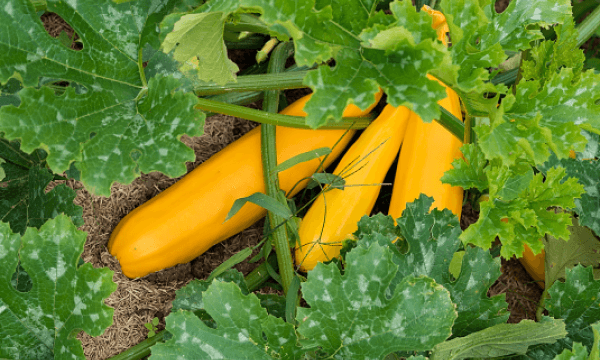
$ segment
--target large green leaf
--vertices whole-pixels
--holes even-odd
[[[591,351],[588,354],[588,349],[580,343],[573,343],[573,350],[566,349],[559,355],[554,358],[554,360],[595,360],[599,358],[600,353],[600,349],[599,345],[600,341],[600,322],[597,322],[591,325],[594,335],[594,340]]]
[[[298,308],[297,319],[300,323],[297,331],[305,338],[301,341],[306,348],[318,348],[332,358],[337,359],[378,359],[396,351],[409,351],[428,350],[450,336],[452,325],[456,317],[456,312],[450,298],[448,291],[425,276],[408,276],[399,281],[392,292],[389,287],[393,279],[397,276],[398,268],[392,261],[392,254],[388,249],[375,243],[368,247],[361,244],[347,254],[345,272],[342,276],[336,264],[319,264],[309,272],[307,281],[302,284],[302,295],[311,308]]]
[[[176,60],[183,64],[184,73],[193,70],[198,80],[205,82],[214,82],[218,84],[224,84],[231,81],[235,81],[235,74],[239,69],[236,64],[229,60],[223,38],[225,14],[220,12],[190,14],[182,16],[174,25],[173,31],[167,34],[162,46],[164,51],[168,53],[175,49],[173,55]]]
[[[180,310],[171,313],[166,319],[167,324],[166,328],[174,337],[163,344],[158,344],[152,347],[151,359],[171,359],[182,357],[193,359],[271,359],[275,358],[292,359],[299,359],[303,353],[297,343],[293,325],[285,322],[281,319],[268,315],[266,310],[260,306],[259,300],[254,294],[244,295],[236,284],[229,282],[222,282],[215,280],[204,293],[202,299],[204,308],[216,323],[216,328],[210,328],[192,312]]]
[[[543,39],[543,35],[540,30],[540,26],[546,27],[553,24],[566,22],[570,14],[570,0],[561,0],[549,2],[544,0],[517,0],[511,1],[507,9],[500,14],[496,13],[493,1],[466,0],[443,0],[440,6],[448,22],[452,44],[451,51],[454,68],[442,68],[433,73],[456,90],[463,99],[468,109],[474,109],[470,99],[475,99],[476,102],[485,102],[484,93],[494,93],[502,90],[485,81],[489,79],[489,68],[497,68],[507,57],[504,52],[509,51],[513,52],[530,48],[532,40]]]
[[[568,158],[559,160],[554,154],[545,163],[537,167],[541,172],[546,172],[553,167],[564,167],[568,176],[577,178],[579,183],[583,186],[585,191],[581,196],[581,198],[575,199],[575,211],[579,216],[579,221],[581,225],[586,226],[593,230],[596,234],[600,234],[600,161],[593,159],[597,154],[590,154],[593,160],[575,159]]]
[[[304,82],[315,91],[306,106],[307,123],[314,127],[325,124],[330,119],[339,120],[347,104],[352,103],[363,109],[372,104],[380,86],[388,95],[388,102],[395,106],[404,105],[412,109],[428,122],[439,116],[439,110],[436,102],[445,95],[442,87],[435,81],[427,79],[426,75],[431,70],[449,62],[448,52],[436,38],[436,33],[431,27],[431,17],[424,12],[418,13],[410,0],[398,0],[390,4],[391,14],[376,11],[378,0],[300,0],[296,1],[276,0],[230,0],[209,2],[202,10],[215,13],[220,12],[227,14],[238,11],[255,11],[261,13],[261,20],[268,25],[271,31],[282,40],[293,38],[295,46],[295,59],[297,64],[311,66],[315,63],[320,64],[334,58],[337,65],[332,69],[326,64],[308,74]]]
[[[594,339],[594,330],[591,325],[600,318],[600,308],[598,299],[600,298],[600,281],[593,279],[593,268],[578,265],[571,269],[566,269],[566,278],[565,282],[556,281],[548,290],[549,298],[545,300],[545,307],[548,311],[548,316],[558,319],[564,319],[568,335],[554,344],[543,345],[534,347],[527,353],[527,359],[550,359],[568,349],[574,348],[576,342],[590,349],[597,344]]]
[[[141,172],[160,171],[172,177],[186,173],[185,161],[194,160],[194,152],[178,140],[183,134],[198,135],[202,133],[202,115],[193,109],[196,99],[194,95],[174,91],[182,84],[173,77],[159,77],[150,79],[146,90],[141,78],[138,60],[142,48],[149,46],[159,48],[157,23],[178,1],[140,0],[117,5],[109,0],[98,1],[86,0],[71,1],[47,0],[47,9],[63,17],[81,37],[83,44],[82,51],[67,50],[45,31],[31,3],[26,0],[7,0],[0,15],[0,84],[15,76],[21,79],[26,87],[18,93],[21,100],[20,107],[5,106],[0,109],[0,129],[8,139],[21,138],[23,151],[30,152],[40,147],[48,152],[47,162],[53,172],[60,173],[65,172],[73,161],[77,161],[83,183],[95,194],[109,195],[112,182],[130,183]],[[57,96],[48,88],[34,89],[42,76],[78,83],[87,89],[86,94],[77,94],[73,88],[67,88],[63,96]],[[21,26],[12,26],[17,21]]]
[[[600,263],[600,241],[589,228],[580,225],[577,217],[573,216],[573,226],[569,227],[570,235],[568,241],[557,239],[551,236],[546,236],[544,243],[545,247],[545,281],[547,287],[551,286],[557,279],[564,279],[565,275],[565,270],[579,264],[586,266],[598,266]]]
[[[469,170],[459,175],[456,171],[448,172],[444,177],[444,181],[454,185],[460,184],[481,189],[489,188],[489,201],[481,202],[479,220],[467,228],[461,235],[461,240],[465,243],[471,243],[488,250],[497,236],[502,243],[501,255],[507,259],[514,255],[521,256],[524,250],[524,245],[528,245],[536,254],[542,251],[543,245],[539,240],[547,234],[567,241],[570,235],[568,227],[572,224],[569,214],[549,210],[555,208],[571,209],[575,207],[574,199],[582,196],[583,188],[574,177],[568,177],[564,168],[551,168],[544,174],[535,174],[528,162],[520,160],[511,167],[504,166],[499,159],[486,164],[477,151],[466,151],[464,159],[453,162],[461,168]],[[487,185],[481,181],[486,178],[490,179]]]
[[[61,215],[55,219],[49,220],[38,230],[29,227],[23,237],[12,233],[6,223],[0,223],[0,324],[0,358],[19,359],[75,359],[85,359],[81,343],[74,337],[80,329],[92,336],[100,336],[112,323],[113,309],[102,303],[118,286],[112,282],[113,272],[107,269],[94,269],[91,264],[77,265],[86,239],[86,233],[77,230],[68,217]],[[18,260],[32,279],[33,286],[29,292],[19,292],[11,284],[10,280],[17,267]]]
[[[73,203],[76,194],[74,190],[62,184],[57,186],[47,193],[45,191],[46,187],[53,178],[52,174],[44,166],[45,155],[43,151],[37,151],[30,155],[21,152],[17,141],[9,142],[4,139],[0,139],[0,157],[7,161],[1,165],[6,177],[2,180],[7,187],[0,187],[0,219],[10,224],[12,231],[23,234],[27,227],[40,228],[47,220],[55,217],[60,213],[64,213],[69,216],[76,226],[83,226],[83,209]]]
[[[404,253],[396,248],[389,236],[376,237],[364,231],[369,225],[367,219],[361,220],[357,234],[358,242],[366,245],[375,242],[391,248],[394,255],[392,259],[400,267],[392,284],[395,284],[407,276],[428,276],[447,289],[457,307],[458,316],[452,330],[453,336],[463,336],[507,321],[509,315],[504,294],[490,298],[487,295],[488,290],[501,274],[499,261],[494,261],[489,252],[479,248],[467,247],[462,263],[460,275],[454,281],[449,270],[454,253],[460,248],[461,243],[459,238],[461,231],[458,218],[445,208],[442,212],[435,208],[429,212],[433,199],[422,194],[418,199],[408,204],[398,222],[399,232],[408,245],[408,252]]]

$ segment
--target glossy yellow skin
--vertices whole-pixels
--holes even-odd
[[[225,218],[236,199],[245,197],[257,192],[265,192],[261,158],[260,126],[252,130],[200,165],[182,179],[123,218],[111,235],[108,246],[110,253],[120,261],[122,272],[130,278],[137,278],[182,263],[186,263],[200,255],[214,245],[234,235],[253,224],[266,215],[266,210],[249,202],[241,208],[239,212],[225,223]],[[339,139],[343,137],[325,161],[325,167],[339,156],[352,137],[354,131],[336,130],[311,130],[276,127],[278,164],[304,152],[323,147],[333,147]],[[288,193],[297,182],[319,170],[320,158],[297,165],[279,174],[280,187]],[[280,113],[289,115],[306,116],[303,110],[310,94],[287,107]],[[348,117],[365,116],[375,104],[364,111],[353,105],[348,105],[343,114]],[[307,184],[304,180],[289,196],[293,196]]]
[[[448,184],[442,184],[440,179],[447,170],[452,169],[451,163],[457,158],[461,156],[460,149],[463,143],[437,122],[425,123],[416,115],[412,115],[409,121],[406,133],[406,139],[401,150],[388,214],[395,219],[399,218],[406,207],[406,203],[414,201],[422,193],[434,198],[432,208],[449,209],[460,218],[462,207],[463,189],[459,187],[453,187]],[[447,97],[437,102],[455,116],[462,119],[459,98],[453,90],[446,88]]]
[[[414,201],[422,193],[434,198],[432,208],[449,209],[460,218],[463,198],[463,189],[459,187],[453,187],[447,184],[442,184],[440,179],[447,170],[452,169],[451,163],[457,158],[461,156],[460,149],[463,143],[437,122],[425,123],[415,115],[410,118],[406,134],[406,140],[401,150],[388,214],[395,219],[399,218],[406,207],[406,203]],[[446,34],[449,30],[445,17],[441,12],[434,10],[425,5],[422,10],[428,12],[433,18],[432,26],[437,32],[438,38],[447,46],[447,38]],[[446,87],[447,98],[437,102],[458,118],[462,119],[459,96],[451,89]],[[427,75],[431,80],[436,79],[432,76]]]
[[[406,128],[411,112],[406,106],[397,108],[387,105],[379,116],[361,135],[342,158],[334,173],[344,178],[347,185],[365,185],[363,186],[350,186],[343,189],[330,189],[320,194],[311,206],[303,219],[299,228],[300,246],[296,246],[295,261],[301,271],[311,271],[318,262],[323,262],[339,256],[343,240],[350,238],[357,229],[357,224],[362,216],[369,215],[378,196],[381,186],[372,184],[381,184],[398,153],[404,137]]]

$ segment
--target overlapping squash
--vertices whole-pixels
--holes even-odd
[[[257,192],[265,192],[261,159],[260,126],[249,132],[203,163],[175,184],[128,214],[113,231],[108,244],[110,253],[119,260],[123,273],[130,278],[137,278],[159,270],[190,261],[214,245],[243,230],[265,216],[267,210],[250,203],[245,204],[238,213],[225,223],[225,218],[236,199],[246,197]],[[277,154],[279,163],[305,152],[322,147],[332,147],[339,141],[325,161],[325,167],[342,153],[355,131],[335,130],[311,130],[277,127]],[[297,165],[279,174],[281,188],[287,192],[299,181],[319,170],[320,158]],[[295,102],[280,113],[289,115],[305,116],[303,109],[310,95]],[[352,104],[344,110],[344,117],[366,116],[372,107],[363,111]],[[288,196],[292,196],[304,187],[308,181],[304,181]]]

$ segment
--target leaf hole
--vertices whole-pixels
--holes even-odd
[[[90,135],[90,139],[94,138],[97,134],[96,132],[91,132]]]
[[[83,44],[79,36],[69,24],[61,17],[58,14],[50,12],[45,12],[40,18],[47,33],[51,36],[58,39],[61,44],[67,48],[77,51],[81,51],[83,48]]]

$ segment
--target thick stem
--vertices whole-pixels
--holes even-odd
[[[275,198],[280,198],[279,194],[281,190],[279,187],[278,174],[273,171],[277,164],[276,135],[276,125],[264,124],[261,127],[262,160],[263,162],[263,172],[266,190],[266,194]],[[285,294],[287,294],[295,274],[294,272],[287,232],[285,226],[281,226],[273,230],[272,236],[274,241],[282,287]],[[282,72],[289,52],[289,43],[282,43],[276,47],[269,64],[269,73]],[[269,113],[275,113],[278,111],[279,99],[279,91],[275,90],[265,91],[265,96],[263,104],[263,109]],[[279,224],[285,222],[285,219],[271,212],[268,212],[269,224]]]
[[[140,359],[151,354],[150,347],[154,346],[157,342],[162,342],[167,334],[170,334],[165,330],[158,332],[152,337],[147,339],[123,352],[115,356],[110,358],[109,360],[136,360]]]
[[[462,141],[465,139],[465,124],[459,119],[452,114],[444,108],[440,106],[441,116],[439,120],[435,120],[455,136]]]
[[[284,115],[274,113],[270,113],[237,105],[227,104],[207,99],[199,98],[196,108],[204,111],[208,111],[242,118],[266,124],[296,128],[311,129],[307,124],[304,117]],[[342,121],[337,123],[329,123],[319,128],[322,129],[365,129],[370,123],[373,117],[358,117],[354,118],[342,118]]]
[[[224,85],[213,84],[209,84],[197,87],[195,91],[198,96],[203,96],[220,94],[230,92],[258,91],[307,88],[302,82],[308,71],[289,71],[276,74],[266,74],[239,76],[235,83],[228,83]]]
[[[278,264],[276,256],[269,256],[267,260],[261,264],[245,277],[245,281],[247,285],[249,291],[252,292],[260,288],[263,283],[267,281],[270,277],[267,268],[268,263],[273,269],[278,270]]]
[[[468,114],[467,113],[465,117],[464,128],[464,135],[463,142],[464,144],[468,144],[472,143],[472,125],[473,117]]]
[[[584,43],[594,34],[596,30],[600,25],[600,6],[597,6],[591,14],[585,18],[585,20],[578,25],[577,28],[578,31],[577,44],[578,47]]]
[[[241,14],[239,17],[240,20],[235,23],[226,23],[224,28],[228,31],[235,32],[247,32],[254,33],[269,34],[270,31],[267,25],[261,21],[255,16],[250,14]]]

